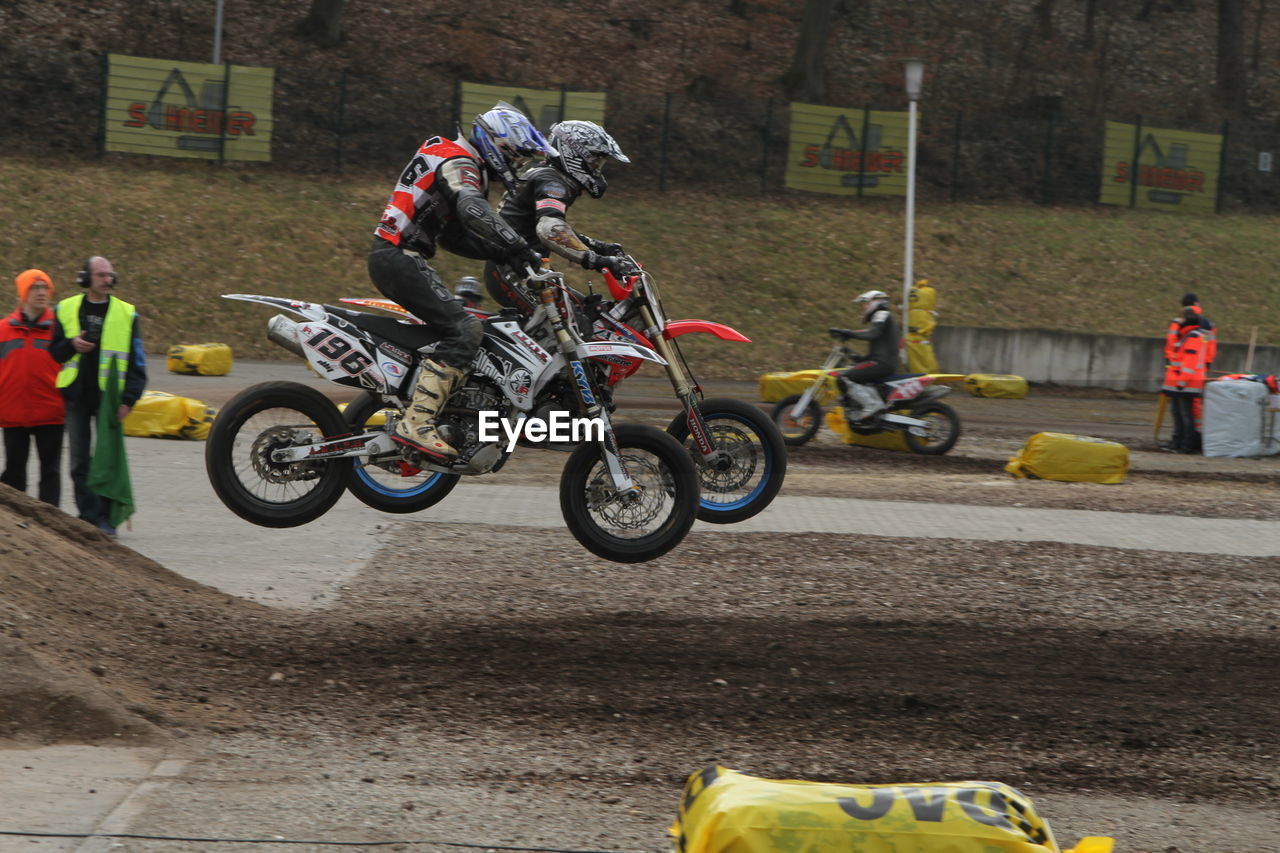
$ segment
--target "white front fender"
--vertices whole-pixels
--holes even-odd
[[[618,356],[643,359],[663,365],[668,364],[656,351],[638,344],[619,342],[608,343],[592,341],[581,344],[577,347],[577,357],[582,358],[594,358],[612,356]]]

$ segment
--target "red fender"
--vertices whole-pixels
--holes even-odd
[[[669,340],[689,333],[707,333],[723,340],[742,342],[752,342],[749,338],[729,326],[711,321],[697,320],[680,320],[668,322],[662,335]]]

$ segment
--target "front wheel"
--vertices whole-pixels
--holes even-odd
[[[569,457],[561,477],[560,498],[562,513],[570,532],[589,551],[605,559],[626,564],[652,560],[668,552],[684,539],[695,519],[699,501],[698,477],[691,457],[675,439],[654,427],[626,424],[613,427],[619,453],[636,488],[633,492],[619,493],[614,486],[598,443],[581,444]]]
[[[360,457],[352,458],[346,472],[346,484],[349,491],[367,506],[388,513],[413,513],[429,508],[445,498],[461,480],[459,475],[419,469],[409,464],[396,452],[379,458]],[[384,408],[380,398],[366,391],[358,395],[344,410],[344,416],[352,431],[387,430],[387,419],[376,417]]]
[[[701,401],[699,409],[715,450],[708,456],[702,456],[691,433],[687,415],[679,414],[667,428],[667,432],[685,446],[696,466],[701,492],[697,517],[703,521],[720,524],[736,523],[756,515],[770,504],[783,484],[787,466],[787,454],[784,438],[774,423],[756,406],[732,398],[715,398]]]
[[[215,492],[227,507],[244,519],[261,526],[279,528],[303,525],[325,514],[341,496],[344,487],[342,461],[331,460],[279,462],[272,458],[275,451],[318,443],[326,437],[345,434],[348,430],[338,409],[318,390],[293,382],[276,381],[257,384],[240,392],[217,414],[206,443],[206,469]]]
[[[821,409],[812,398],[799,416],[792,415],[791,410],[801,398],[801,395],[791,395],[778,402],[772,410],[772,420],[780,432],[785,443],[790,446],[800,446],[811,440],[821,426]]]
[[[960,423],[957,413],[949,405],[939,402],[932,402],[911,413],[911,417],[926,421],[926,428],[913,428],[923,431],[922,436],[912,432],[912,428],[907,428],[903,434],[905,442],[912,452],[925,455],[941,455],[947,453],[954,445],[960,436]]]

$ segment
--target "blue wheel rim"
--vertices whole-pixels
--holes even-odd
[[[768,443],[762,439],[760,445],[764,460],[764,473],[755,487],[746,495],[730,503],[710,501],[704,497],[700,497],[700,507],[705,510],[716,512],[726,512],[735,511],[751,504],[760,494],[771,480],[774,474],[774,453]],[[714,420],[731,420],[743,425],[752,436],[757,434],[757,428],[747,419],[731,413],[713,413]],[[709,416],[704,412],[704,419]]]
[[[362,464],[357,471],[357,476],[372,490],[381,495],[391,498],[409,498],[418,496],[429,491],[437,485],[440,479],[445,475],[441,472],[436,472],[426,480],[410,489],[397,489],[389,487],[371,477]]]

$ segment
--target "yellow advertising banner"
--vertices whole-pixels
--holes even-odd
[[[105,125],[105,150],[110,151],[202,159],[269,161],[273,125],[272,108],[274,69],[151,59],[109,53]]]
[[[790,106],[789,150],[784,185],[792,189],[846,195],[865,195],[905,196],[907,179],[908,113],[836,108],[792,102]]]
[[[554,123],[567,119],[591,121],[604,125],[606,92],[579,92],[486,85],[462,82],[459,123],[468,128],[474,116],[490,109],[499,101],[506,101],[523,112],[541,130],[545,131]]]
[[[1108,121],[1106,127],[1100,203],[1144,208],[1189,212],[1215,212],[1222,141],[1221,135],[1158,128]]]

